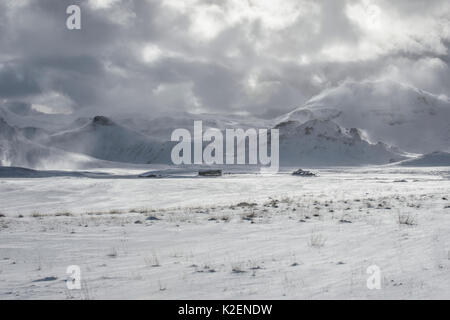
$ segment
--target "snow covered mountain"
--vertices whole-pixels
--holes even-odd
[[[81,163],[93,162],[97,159],[117,162],[171,164],[170,154],[175,142],[171,142],[162,138],[156,139],[121,125],[107,117],[97,116],[90,119],[80,118],[68,123],[69,128],[75,128],[52,134],[42,129],[33,127],[19,128],[8,125],[4,120],[1,124],[2,134],[0,154],[2,159],[1,164],[34,168],[40,168],[59,169],[58,164],[64,164],[64,169],[72,165],[78,169]],[[289,121],[278,124],[275,128],[280,129],[280,165],[306,165],[310,166],[382,164],[405,159],[402,153],[381,143],[371,144],[363,138],[359,130],[342,128],[332,121],[326,120],[312,120],[305,123],[294,121]],[[205,128],[212,127],[239,127],[239,123],[231,123],[227,120],[220,119],[221,123],[217,121],[206,122]],[[173,119],[167,119],[171,123],[181,124]],[[145,119],[140,122],[145,124]],[[132,122],[127,122],[130,127]]]
[[[300,165],[315,166],[382,164],[404,160],[412,155],[405,152],[425,154],[437,151],[450,152],[450,102],[447,98],[441,97],[391,81],[358,82],[346,82],[339,86],[325,91],[311,99],[301,107],[281,117],[270,120],[256,119],[252,117],[181,113],[177,115],[167,114],[146,117],[141,115],[117,114],[111,118],[77,113],[68,115],[45,114],[23,104],[3,104],[0,109],[0,164],[5,165],[58,169],[57,163],[66,167],[72,164],[77,167],[82,163],[97,160],[141,164],[171,164],[170,154],[175,142],[169,141],[173,129],[182,128],[192,131],[195,120],[203,120],[203,129],[216,128],[222,131],[228,128],[278,128],[280,132],[280,164],[292,166]]]
[[[170,163],[170,153],[172,146],[172,142],[156,140],[118,124],[107,117],[100,116],[96,116],[82,127],[53,134],[41,141],[42,144],[59,148],[64,150],[88,155],[99,159],[118,162],[141,163]]]
[[[304,123],[296,121],[287,121],[279,124],[275,127],[280,130],[280,164],[285,165],[322,166],[345,166],[369,164],[382,164],[399,161],[405,159],[405,155],[400,151],[390,147],[382,142],[373,144],[364,139],[359,129],[353,128],[349,129],[343,128],[330,120],[311,120]]]
[[[229,128],[240,128],[244,129],[253,128],[267,128],[275,124],[274,121],[255,118],[250,116],[246,116],[207,114],[195,114],[184,112],[177,114],[163,114],[153,118],[140,117],[125,115],[115,117],[115,121],[119,124],[129,128],[133,128],[137,131],[147,136],[158,139],[165,140],[169,140],[173,131],[179,128],[183,128],[193,132],[194,121],[202,121],[202,125],[204,130],[211,128],[222,130]]]
[[[370,141],[381,141],[398,147],[408,152],[421,153],[429,153],[437,150],[450,151],[450,101],[446,98],[442,98],[415,88],[390,81],[365,81],[360,83],[352,82],[346,82],[339,86],[325,91],[309,100],[301,107],[279,118],[280,122],[292,120],[304,122],[315,119],[335,121],[338,125],[348,128],[361,128]]]

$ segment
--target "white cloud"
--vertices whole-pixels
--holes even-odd
[[[88,0],[88,4],[93,8],[96,9],[104,9],[109,8],[116,3],[120,1],[121,0]]]
[[[74,104],[72,100],[64,95],[60,93],[55,91],[51,91],[35,97],[30,101],[31,107],[36,110],[43,113],[52,114],[68,114],[72,112],[72,108]]]
[[[159,47],[153,44],[147,44],[143,47],[142,52],[142,57],[145,63],[151,63],[157,61],[162,55],[163,54]]]
[[[366,0],[348,4],[346,10],[348,18],[356,24],[362,32],[362,36],[359,45],[353,49],[355,58],[364,57],[370,58],[386,54],[395,53],[400,51],[418,54],[430,52],[437,54],[446,54],[447,49],[442,40],[448,37],[445,30],[442,26],[443,22],[439,16],[433,17],[426,13],[415,15],[404,15],[400,12],[388,7],[381,7],[382,2],[374,0]],[[372,55],[366,54],[372,51]],[[447,18],[447,26],[449,21]]]

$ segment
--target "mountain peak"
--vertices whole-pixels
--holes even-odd
[[[95,116],[93,119],[92,123],[95,125],[108,126],[112,125],[115,123],[107,117],[103,116]]]
[[[450,102],[431,93],[407,85],[392,81],[374,81],[352,82],[348,81],[338,86],[327,90],[312,98],[301,107],[289,113],[279,120],[284,122],[295,120],[303,123],[307,122],[308,118],[332,121],[344,128],[360,128],[364,130],[359,133],[355,130],[348,132],[354,136],[364,136],[373,141],[383,141],[408,152],[417,153],[427,153],[437,150],[449,151],[450,130],[448,124],[450,116]]]

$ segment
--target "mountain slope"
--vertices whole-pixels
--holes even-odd
[[[210,128],[224,130],[228,128],[240,128],[244,129],[253,128],[267,128],[271,126],[273,122],[248,116],[243,117],[241,116],[209,114],[193,114],[185,112],[174,115],[170,114],[160,115],[154,118],[138,117],[132,117],[124,115],[114,117],[115,121],[120,125],[130,128],[135,128],[135,130],[147,136],[158,139],[165,140],[170,140],[171,135],[174,130],[179,128],[183,128],[193,132],[194,121],[202,121],[203,130]]]
[[[280,118],[280,121],[293,120],[303,122],[314,119],[327,120],[332,120],[341,126],[349,128],[353,127],[361,128],[370,140],[383,141],[409,152],[422,153],[427,153],[437,150],[450,151],[450,101],[412,87],[389,81],[366,81],[361,83],[347,82],[335,88],[327,90],[310,100],[301,107]]]
[[[450,153],[446,152],[434,152],[432,153],[423,155],[415,159],[408,160],[401,162],[402,167],[403,166],[449,166],[450,168]]]
[[[23,130],[10,125],[2,118],[0,118],[0,166],[18,166],[41,169],[64,168],[79,168],[87,164],[96,161],[84,155],[70,153],[54,148],[44,146],[29,140],[23,135]]]
[[[98,159],[121,162],[138,163],[169,163],[170,157],[171,143],[152,139],[142,134],[117,124],[108,118],[101,116],[96,116],[87,124],[79,128],[54,134],[43,140],[44,144],[65,150],[85,154],[94,157]]]
[[[350,129],[343,128],[330,120],[311,120],[304,123],[293,121],[282,122],[275,127],[280,130],[280,164],[285,165],[328,166],[343,166],[373,164],[384,164],[399,161],[405,159],[405,156],[399,151],[393,149],[383,143],[372,144],[363,138],[360,131],[354,128]]]

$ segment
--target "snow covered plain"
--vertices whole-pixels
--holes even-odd
[[[316,299],[450,298],[450,167],[408,167],[384,166],[374,167],[318,169],[319,176],[308,178],[291,176],[287,171],[276,175],[234,174],[216,178],[196,178],[191,176],[159,179],[69,177],[27,178],[1,178],[0,185],[0,299],[111,299],[115,298],[160,299],[253,299],[260,298],[291,299],[295,298]],[[68,290],[66,286],[66,267],[79,264],[82,274],[82,290]],[[381,290],[368,290],[366,268],[375,264],[381,269],[382,286]],[[111,174],[138,174],[141,169],[125,170],[103,170]]]

